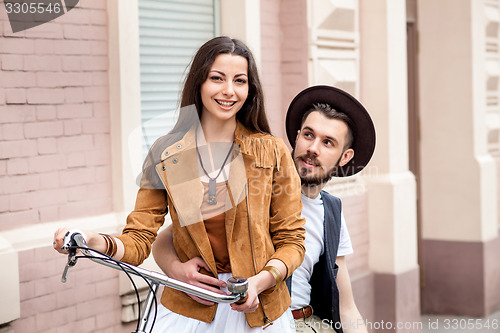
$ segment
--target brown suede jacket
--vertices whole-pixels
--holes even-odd
[[[301,215],[300,181],[289,151],[281,139],[269,135],[250,132],[238,122],[234,142],[234,147],[228,180],[229,191],[226,197],[225,223],[229,257],[233,276],[250,277],[259,273],[270,259],[279,259],[287,266],[288,277],[301,264],[304,256],[304,220]],[[125,246],[124,262],[139,265],[148,255],[169,206],[173,227],[174,245],[180,260],[184,262],[194,257],[201,256],[211,269],[207,274],[217,277],[215,261],[201,215],[200,209],[203,191],[199,176],[193,128],[179,140],[163,149],[155,150],[162,155],[154,163],[154,177],[158,177],[163,188],[159,189],[142,186],[138,193],[134,211],[128,216],[127,224],[120,238]],[[281,316],[290,305],[289,291],[284,283],[272,293],[259,295],[261,305],[254,313],[246,313],[247,322],[252,327],[265,325]],[[207,307],[196,302],[182,292],[165,287],[161,300],[162,304],[173,312],[206,322],[212,322],[218,305]],[[141,183],[151,185],[154,181],[149,180]]]

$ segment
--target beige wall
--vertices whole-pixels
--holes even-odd
[[[414,176],[409,170],[408,121],[408,88],[406,45],[406,10],[405,1],[393,0],[360,0],[360,78],[360,98],[371,115],[377,132],[377,143],[374,155],[370,164],[377,169],[375,173],[371,172],[367,180],[369,223],[370,236],[369,241],[370,267],[375,274],[375,316],[377,320],[395,322],[416,322],[420,319],[419,274],[417,255],[416,185]]]
[[[486,37],[486,7],[482,2],[463,0],[456,1],[450,0],[439,1],[421,0],[418,6],[420,39],[420,112],[421,116],[422,224],[423,238],[431,239],[467,241],[483,241],[495,238],[498,232],[496,166],[487,149],[486,114],[488,102],[486,93],[487,79],[486,65],[488,60]],[[441,15],[446,15],[448,19],[442,20]]]
[[[441,1],[419,0],[418,5],[418,22],[420,34],[419,75],[421,139],[421,197],[424,279],[423,310],[441,313],[460,313],[475,316],[485,316],[500,309],[500,287],[498,283],[500,240],[498,230],[498,196],[497,163],[490,153],[498,153],[498,121],[500,114],[498,95],[498,82],[500,63],[498,55],[500,1],[446,0]],[[475,263],[475,267],[464,271],[460,270],[464,262]]]

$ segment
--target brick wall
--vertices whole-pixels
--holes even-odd
[[[75,267],[71,268],[66,284],[61,283],[61,274],[66,262],[66,258],[55,253],[52,248],[41,248],[24,251],[19,253],[20,259],[21,319],[15,321],[11,324],[15,332],[49,332],[53,333],[74,332],[90,332],[94,333],[113,332],[119,332],[121,316],[121,305],[118,293],[118,272],[81,258]],[[133,330],[124,328],[122,332],[130,332]]]
[[[353,254],[347,257],[349,272],[353,280],[360,276],[366,274],[369,270],[369,234],[367,193],[343,197],[342,200],[344,215],[353,246],[354,252]]]
[[[109,92],[108,87],[108,36],[106,0],[81,0],[76,8],[51,22],[13,34],[2,3],[0,7],[0,231],[38,224],[112,212]],[[71,270],[67,284],[60,283],[61,274],[67,259],[48,247],[19,251],[21,318],[10,323],[15,332],[129,332],[133,330],[130,325],[121,325],[121,306],[118,291],[118,272],[81,259],[76,267]]]
[[[262,82],[265,95],[267,112],[273,134],[284,138],[287,143],[284,121],[287,109],[294,96],[301,90],[308,86],[307,65],[307,35],[306,2],[299,0],[267,0],[261,4],[261,45],[262,57],[261,70]]]
[[[281,64],[282,75],[281,80],[283,88],[281,98],[284,110],[282,115],[286,117],[286,112],[291,101],[300,91],[306,88],[310,85],[308,75],[308,53],[309,45],[307,33],[307,1],[297,0],[290,1],[288,0],[281,0],[281,25],[282,29],[281,46],[282,57]]]
[[[350,275],[355,302],[361,314],[364,319],[373,322],[375,319],[375,305],[374,276],[369,266],[369,227],[368,204],[368,196],[366,192],[362,194],[356,194],[343,196],[342,201],[344,214],[347,226],[351,239],[354,253],[346,257],[346,261]]]
[[[281,41],[280,12],[280,0],[266,0],[261,2],[261,68],[260,73],[264,92],[266,109],[267,114],[273,134],[285,138],[283,130],[281,126],[283,122],[283,108],[281,98],[282,89],[281,84]]]
[[[500,157],[494,157],[496,163],[497,173],[496,172],[497,180],[497,184],[500,184],[500,175]],[[500,195],[497,195],[497,210],[498,224],[500,230]],[[498,191],[497,192],[498,194]]]
[[[0,217],[0,231],[31,224],[99,214],[111,211],[110,126],[108,96],[107,18],[104,1],[96,0],[81,0],[77,8],[51,22],[13,34],[4,7],[0,7]]]

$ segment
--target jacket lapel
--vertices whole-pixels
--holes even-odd
[[[157,170],[160,169],[160,176],[173,202],[182,227],[202,221],[202,216],[200,210],[203,197],[203,187],[199,178],[196,150],[194,142],[194,127],[181,140],[166,148],[163,152],[161,158],[161,165],[157,165]]]
[[[203,186],[200,180],[199,175],[195,141],[194,139],[195,131],[194,126],[181,140],[166,148],[161,155],[161,162],[155,167],[173,203],[179,219],[180,226],[186,227],[191,237],[214,275],[217,276],[215,261],[207,233],[204,224],[200,208],[203,200]]]

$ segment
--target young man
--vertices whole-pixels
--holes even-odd
[[[297,332],[353,332],[367,332],[354,301],[349,275],[344,256],[353,252],[342,211],[340,200],[323,191],[324,186],[334,176],[339,177],[350,176],[362,170],[370,160],[375,146],[375,131],[370,116],[364,108],[354,97],[339,89],[327,86],[315,86],[306,89],[297,95],[291,103],[287,113],[286,125],[287,135],[293,150],[293,158],[302,183],[302,216],[306,218],[306,253],[303,263],[292,275],[291,294],[292,302],[291,306]]]
[[[287,113],[286,124],[287,135],[293,150],[293,158],[302,183],[302,199],[303,205],[302,216],[306,218],[306,253],[304,261],[287,282],[291,291],[292,302],[291,307],[297,332],[367,332],[360,314],[354,302],[350,280],[344,256],[353,252],[341,209],[341,201],[322,190],[333,176],[339,177],[350,176],[362,170],[370,160],[375,146],[375,130],[370,117],[362,105],[354,97],[339,89],[328,86],[313,86],[299,93],[291,103]],[[156,261],[162,270],[170,277],[220,293],[219,287],[225,287],[223,282],[199,272],[202,268],[209,269],[201,258],[194,258],[184,263],[180,262],[173,248],[172,231],[168,229],[160,234],[153,247],[153,253]],[[198,302],[208,305],[213,303],[191,295]]]

